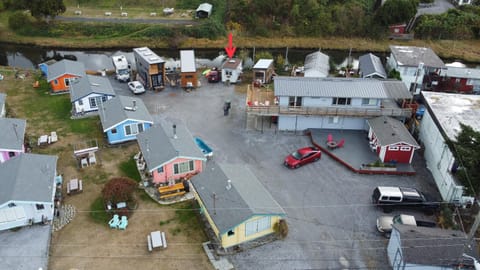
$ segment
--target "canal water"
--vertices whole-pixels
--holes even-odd
[[[39,64],[51,59],[61,60],[62,59],[69,59],[83,62],[87,70],[92,70],[113,69],[111,56],[118,54],[124,54],[130,63],[134,63],[133,53],[131,49],[117,50],[73,50],[53,49],[31,46],[27,46],[7,44],[0,44],[0,65],[22,68],[37,68]],[[275,58],[280,55],[288,60],[289,65],[303,65],[306,55],[317,50],[314,49],[309,50],[305,49],[255,49],[252,48],[248,49],[237,49],[237,55],[241,54],[247,56],[243,66],[247,68],[254,65],[252,59],[254,53],[260,53],[266,51],[270,52]],[[224,50],[200,49],[194,49],[198,67],[219,67],[222,63],[225,57]],[[351,53],[348,51],[321,51],[329,56],[332,63],[337,67],[345,66],[349,63],[355,65],[358,61],[358,57],[363,53]],[[172,68],[179,67],[179,50],[152,50],[166,61],[166,67]],[[378,54],[383,60],[385,55]]]

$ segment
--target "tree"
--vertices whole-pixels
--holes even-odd
[[[377,11],[376,16],[376,20],[380,23],[384,25],[389,25],[399,23],[406,23],[416,15],[417,11],[418,1],[416,0],[387,0]]]
[[[66,8],[63,2],[63,0],[32,0],[30,4],[30,8],[31,14],[34,17],[38,20],[40,20],[43,18],[54,18],[58,15],[65,12]]]
[[[113,204],[120,202],[124,202],[128,201],[133,200],[133,194],[136,188],[137,184],[134,180],[126,177],[119,177],[117,178],[112,178],[107,182],[102,190],[102,196],[105,203],[109,202]]]

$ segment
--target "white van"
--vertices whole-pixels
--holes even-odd
[[[116,56],[112,56],[112,59],[113,65],[115,69],[115,78],[120,81],[125,82],[131,81],[130,80],[130,66],[125,56],[123,55],[118,55]]]

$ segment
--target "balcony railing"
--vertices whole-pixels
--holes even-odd
[[[268,116],[289,115],[308,115],[331,116],[340,116],[363,117],[388,116],[401,116],[408,117],[412,115],[412,108],[369,108],[347,107],[306,107],[274,106],[247,106],[246,109],[249,114]]]

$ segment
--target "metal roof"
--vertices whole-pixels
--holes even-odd
[[[0,186],[0,205],[11,200],[18,201],[24,201],[44,203],[53,203],[53,196],[55,187],[55,183],[57,156],[24,153],[0,164],[0,173],[1,177]]]
[[[274,80],[274,90],[275,96],[290,96],[313,97],[333,97],[356,98],[367,98],[388,99],[404,97],[412,97],[406,88],[401,81],[383,81],[372,79],[344,78],[324,78],[302,77],[294,77],[276,76]]]
[[[94,93],[104,96],[116,96],[112,86],[110,82],[106,77],[87,75],[86,77],[82,77],[75,80],[71,82],[70,87],[70,99],[72,103],[91,94]]]
[[[319,51],[315,52],[314,52],[307,55],[304,62],[304,76],[307,77],[328,77],[330,68],[329,57],[329,56]]]
[[[242,60],[237,58],[231,58],[233,59],[229,59],[223,63],[222,69],[232,69],[232,70],[237,68],[238,66],[242,64]]]
[[[104,133],[105,132],[113,128],[122,122],[129,120],[141,122],[145,122],[153,124],[153,119],[142,100],[138,98],[134,97],[121,96],[117,96],[107,101],[104,103],[100,103],[99,110],[99,114],[103,129]]]
[[[48,66],[47,82],[48,81],[49,82],[58,78],[66,74],[74,75],[79,77],[83,77],[86,76],[84,64],[80,62],[64,59],[62,60],[54,63]]]
[[[134,54],[138,55],[141,58],[146,62],[150,64],[153,64],[164,63],[165,61],[150,49],[147,47],[141,47],[139,48],[134,48],[133,50]]]
[[[465,248],[470,242],[463,231],[454,230],[397,224],[392,225],[400,234],[399,244],[402,251],[403,258],[403,262],[409,265],[438,266],[443,266],[449,268],[453,265],[457,265],[463,261],[462,256],[463,253],[469,253],[477,257],[476,252],[472,253],[472,249]]]
[[[452,140],[456,140],[456,136],[461,130],[460,123],[470,126],[474,130],[478,132],[480,131],[480,96],[478,95],[456,94],[422,91],[421,94],[424,98],[426,105],[429,109],[429,113],[433,113],[435,118],[437,119],[441,129],[445,132],[448,138]]]
[[[181,50],[180,53],[180,58],[181,72],[196,72],[195,57],[194,51],[192,50]]]
[[[168,123],[165,121],[161,121],[145,131],[137,135],[137,140],[150,172],[170,161],[177,158],[184,158],[194,160],[199,160],[206,161],[205,157],[194,141],[193,137],[187,128],[182,124],[177,123]],[[176,136],[174,136],[173,127],[174,124],[176,125],[175,132]]]
[[[21,151],[23,150],[23,146],[26,127],[26,120],[22,119],[10,118],[0,118],[0,150],[12,150]]]
[[[403,123],[400,121],[391,117],[384,116],[380,116],[372,119],[368,119],[367,122],[374,132],[376,137],[379,141],[380,145],[385,146],[400,143],[405,143],[417,148],[421,147],[420,146],[409,132]]]
[[[203,3],[201,4],[197,7],[196,12],[201,11],[208,12],[206,13],[211,14],[213,7],[213,5],[208,3]]]
[[[448,67],[446,71],[445,72],[445,76],[450,77],[458,78],[475,79],[480,80],[480,69],[476,68],[470,68],[452,67]]]
[[[253,69],[266,69],[270,68],[273,63],[273,59],[260,59],[253,67]]]
[[[387,78],[387,75],[383,65],[379,57],[371,53],[369,53],[359,57],[359,68],[361,71],[363,79],[364,78],[376,76],[385,79]]]
[[[445,64],[435,53],[432,49],[423,47],[406,46],[402,46],[390,45],[390,50],[396,61],[399,66],[418,67],[420,63],[423,63],[425,66],[435,68],[445,68]]]
[[[193,177],[191,182],[211,217],[222,235],[255,215],[269,215],[284,216],[285,213],[281,206],[277,203],[249,168],[245,165],[233,164],[218,164],[213,161],[208,161],[204,170],[199,174]],[[230,180],[230,186],[228,180]]]

